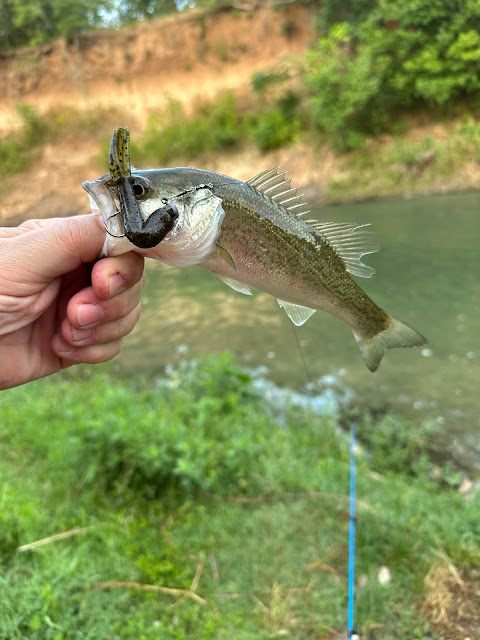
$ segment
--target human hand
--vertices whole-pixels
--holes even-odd
[[[75,217],[38,220],[31,220],[15,228],[0,228],[0,389],[12,387],[49,375],[76,363],[99,363],[111,359],[121,351],[122,338],[133,329],[140,316],[140,297],[145,280],[143,256],[133,252],[102,259],[94,263],[102,248],[106,234],[101,219],[93,214]]]

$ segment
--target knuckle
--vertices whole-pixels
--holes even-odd
[[[19,225],[19,228],[24,229],[31,230],[31,231],[40,229],[41,225],[38,219],[32,219],[34,218],[26,220]]]
[[[74,254],[78,254],[78,247],[88,244],[88,231],[86,225],[78,218],[73,217],[63,219],[60,223],[55,225],[54,232],[56,236],[56,241]]]

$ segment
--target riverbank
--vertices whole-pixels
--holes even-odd
[[[80,182],[93,179],[106,172],[108,143],[113,128],[128,124],[132,133],[132,162],[141,169],[157,166],[198,166],[246,180],[267,168],[280,165],[287,170],[295,185],[302,185],[306,201],[313,205],[388,197],[403,197],[477,189],[480,182],[480,126],[475,108],[459,105],[443,115],[436,111],[397,116],[389,134],[367,139],[362,149],[337,153],[329,140],[314,129],[302,78],[306,50],[317,39],[314,16],[304,7],[294,5],[278,10],[262,8],[253,12],[223,11],[202,13],[194,11],[126,29],[85,34],[74,47],[60,40],[42,47],[3,54],[0,59],[4,92],[0,101],[0,164],[4,187],[0,196],[0,224],[16,224],[28,218],[71,215],[86,212],[89,204]]]
[[[344,637],[346,614],[348,509],[348,441],[331,417],[296,410],[286,413],[282,427],[265,407],[264,399],[251,385],[250,375],[225,356],[178,369],[161,386],[121,380],[117,374],[76,368],[58,377],[1,393],[2,424],[0,470],[3,482],[0,547],[2,598],[0,605],[0,636],[11,639],[118,638],[224,639],[233,635],[240,640],[284,638],[329,640]],[[356,625],[363,638],[391,640],[477,637],[480,627],[478,599],[479,491],[473,485],[461,487],[451,470],[428,457],[428,437],[401,419],[390,417],[375,421],[364,418],[357,428],[362,445],[358,452],[358,509]]]
[[[279,165],[288,170],[294,185],[301,185],[307,202],[314,206],[319,205],[395,197],[406,198],[417,196],[478,190],[480,182],[480,127],[472,120],[459,119],[443,125],[426,125],[409,128],[404,134],[395,137],[388,136],[368,141],[365,148],[358,151],[337,155],[328,145],[317,140],[312,143],[302,140],[288,147],[262,152],[248,141],[238,149],[217,154],[205,154],[198,158],[178,157],[171,166],[195,166],[212,170],[245,180],[267,168]],[[87,137],[82,140],[69,138],[42,145],[35,149],[35,159],[27,170],[3,178],[4,189],[0,201],[0,223],[13,226],[28,218],[73,215],[88,212],[88,200],[80,185],[83,180],[96,178],[106,171],[107,159],[104,151],[110,130],[107,123],[102,125],[104,137],[102,144]]]

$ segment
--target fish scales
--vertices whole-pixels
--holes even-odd
[[[269,207],[266,213],[257,210],[265,205],[254,195],[242,198],[243,204],[225,196],[223,204],[226,214],[218,241],[231,255],[238,271],[214,254],[199,266],[266,291],[278,298],[303,306],[310,306],[328,311],[351,326],[359,328],[365,335],[372,336],[385,328],[388,315],[377,306],[349,276],[341,259],[328,241],[302,221],[287,213]]]
[[[232,288],[249,295],[251,285],[275,296],[294,324],[301,325],[317,310],[329,312],[351,328],[367,367],[373,372],[377,369],[385,350],[395,347],[411,347],[425,344],[425,338],[413,329],[377,306],[349,274],[369,277],[375,270],[361,262],[361,257],[378,249],[372,233],[353,223],[308,222],[294,214],[304,208],[296,190],[277,168],[268,170],[246,182],[207,170],[191,168],[174,168],[138,170],[128,167],[128,130],[120,129],[113,134],[112,149],[117,152],[121,173],[135,199],[130,208],[135,216],[125,209],[119,213],[123,206],[117,172],[83,184],[90,197],[93,210],[101,213],[108,231],[103,255],[116,255],[132,250],[174,266],[198,266],[210,270]],[[122,219],[129,227],[131,243],[123,234]],[[165,225],[165,231],[155,232],[156,220]]]

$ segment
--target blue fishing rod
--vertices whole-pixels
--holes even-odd
[[[350,495],[349,530],[349,555],[348,578],[348,605],[347,640],[360,640],[360,637],[354,628],[354,589],[355,567],[355,541],[356,519],[356,424],[352,422],[350,425]],[[301,357],[305,371],[308,385],[308,382],[311,377],[307,367],[300,341],[296,332],[293,323],[291,326]]]
[[[349,529],[349,557],[348,580],[348,631],[347,640],[359,640],[359,636],[354,629],[354,589],[355,567],[355,540],[356,518],[356,427],[355,423],[351,423],[350,428],[350,506]]]

